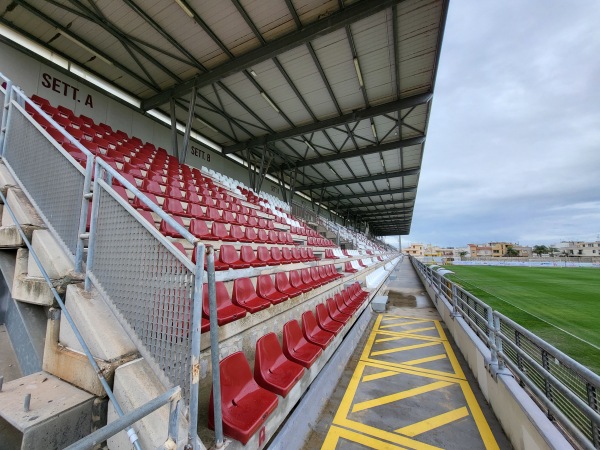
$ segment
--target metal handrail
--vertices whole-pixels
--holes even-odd
[[[65,450],[84,450],[93,449],[99,444],[132,425],[136,422],[165,405],[170,403],[169,425],[167,442],[171,442],[176,443],[178,431],[177,427],[180,408],[179,407],[181,396],[181,388],[176,386],[132,411],[81,439],[75,443],[65,448]]]
[[[97,209],[98,195],[93,195],[100,187],[104,189],[162,244],[179,261],[194,274],[194,283],[192,311],[190,386],[189,433],[188,439],[194,449],[198,448],[199,442],[197,435],[198,405],[198,391],[200,371],[199,357],[200,353],[200,329],[203,280],[205,276],[204,265],[205,246],[186,229],[182,227],[169,215],[152,202],[103,159],[93,154],[59,125],[48,115],[25,95],[21,89],[15,86],[7,79],[7,92],[5,104],[6,108],[14,108],[39,130],[46,139],[78,170],[82,172],[80,165],[26,113],[24,106],[26,104],[53,125],[75,146],[87,157],[77,237],[77,247],[75,253],[75,268],[78,273],[83,273],[84,240],[88,240],[88,255],[85,270],[85,290],[91,289],[91,272],[93,265],[95,248],[94,244],[98,213]],[[143,203],[178,232],[193,245],[197,263],[193,264],[189,259],[175,248],[172,243],[153,227],[151,229],[144,219],[132,209],[130,205],[124,205],[123,201],[103,179],[105,176],[109,184],[115,178]],[[3,127],[0,136],[0,152],[4,151],[2,147],[8,116],[5,112],[2,116]],[[211,350],[218,355],[218,333],[214,337],[211,329]],[[92,201],[92,214],[89,233],[85,233],[90,198]],[[120,416],[124,416],[111,392],[110,396]],[[92,170],[95,170],[94,192],[92,190]],[[69,315],[67,319],[74,327]],[[63,306],[61,300],[57,298],[58,303]],[[220,396],[220,392],[216,391],[215,395]],[[96,372],[100,374],[99,369],[95,368]],[[218,326],[212,327],[218,331]],[[92,357],[92,364],[96,364]],[[56,298],[57,293],[53,292]]]
[[[54,287],[50,278],[38,257],[12,209],[8,203],[4,195],[0,190],[0,198],[4,204],[4,208],[9,214],[22,239],[29,251],[29,256],[33,258],[41,274],[51,291],[55,300],[61,309],[62,313],[65,317],[92,367],[109,398],[112,402],[118,414],[121,418],[124,414],[107,381],[104,377],[102,369],[98,365],[93,356],[88,346],[67,309],[62,299]],[[135,446],[137,450],[141,450],[136,433],[132,428],[128,428],[128,433],[131,443]]]
[[[459,286],[411,256],[413,265],[423,278],[436,292],[438,296],[446,300],[453,307],[453,316],[460,316],[476,331],[479,338],[490,350],[491,356],[490,365],[496,365],[496,373],[500,373],[505,365],[523,383],[537,402],[547,408],[548,412],[578,444],[587,449],[600,448],[600,416],[596,394],[600,386],[600,377],[590,370],[498,311],[494,311],[491,307]],[[542,360],[553,360],[553,366],[541,363],[521,345],[519,340],[514,341],[503,330],[503,326],[524,339],[542,353]],[[487,318],[480,314],[475,308],[468,305],[458,292],[466,294],[477,305],[487,311]],[[576,382],[566,383],[569,374],[575,374],[580,381],[579,390],[586,392],[587,400],[574,390]],[[468,313],[471,313],[487,325],[488,331],[482,329]],[[584,424],[574,422],[576,414],[588,421]],[[539,386],[540,380],[544,381],[544,391]],[[555,397],[559,395],[563,398],[560,403]],[[524,363],[528,365],[529,371],[522,367]],[[569,402],[565,407],[564,402]],[[533,375],[537,376],[537,382]]]

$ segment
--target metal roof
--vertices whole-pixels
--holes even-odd
[[[177,120],[187,122],[192,89],[197,89],[194,129],[223,147],[224,154],[235,153],[241,158],[255,162],[266,153],[268,172],[339,214],[368,224],[374,236],[409,234],[447,9],[449,0],[371,0],[349,1],[285,0],[130,0],[97,2],[78,0],[0,0],[0,21],[142,100],[142,109],[162,109],[168,116],[173,98]]]

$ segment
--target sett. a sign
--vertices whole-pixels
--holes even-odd
[[[75,101],[81,104],[84,95],[80,95],[80,91],[77,87],[73,86],[66,82],[47,73],[42,73],[42,86]],[[93,107],[93,99],[91,94],[87,94],[83,101],[85,106]]]

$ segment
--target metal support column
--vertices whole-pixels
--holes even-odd
[[[176,103],[174,98],[171,98],[170,103],[171,128],[171,149],[174,156],[179,160],[178,136],[177,126],[176,111]]]
[[[197,95],[197,90],[193,88],[191,95],[187,121],[184,134],[183,143],[179,157],[179,162],[183,164],[185,162],[189,144],[192,123],[195,117],[194,113]]]

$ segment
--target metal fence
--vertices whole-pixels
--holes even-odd
[[[5,164],[31,202],[74,262],[77,271],[85,272],[85,286],[88,291],[93,285],[100,291],[140,352],[165,387],[180,386],[188,411],[190,444],[196,449],[200,446],[197,434],[201,309],[204,272],[204,245],[148,199],[100,157],[94,156],[47,115],[19,89],[11,86],[9,81],[5,106],[2,115],[4,146],[0,147]],[[155,212],[160,220],[165,220],[185,238],[197,254],[195,265],[112,189],[111,182],[116,179]],[[36,111],[59,130],[88,157],[84,170],[26,111]],[[211,340],[211,349],[218,354],[218,340]],[[83,268],[84,245],[88,243],[86,264]],[[91,198],[93,202],[90,220],[87,214]],[[92,191],[92,168],[95,172]],[[210,325],[217,329],[216,321]]]
[[[439,266],[428,266],[411,257],[412,264],[438,295],[450,304],[454,315],[461,316],[469,325],[491,352],[491,361],[500,371],[506,366],[534,400],[571,440],[582,448],[593,449],[600,449],[600,417],[598,401],[598,390],[600,386],[600,377],[591,371],[504,315],[496,311],[455,283],[445,278]]]

